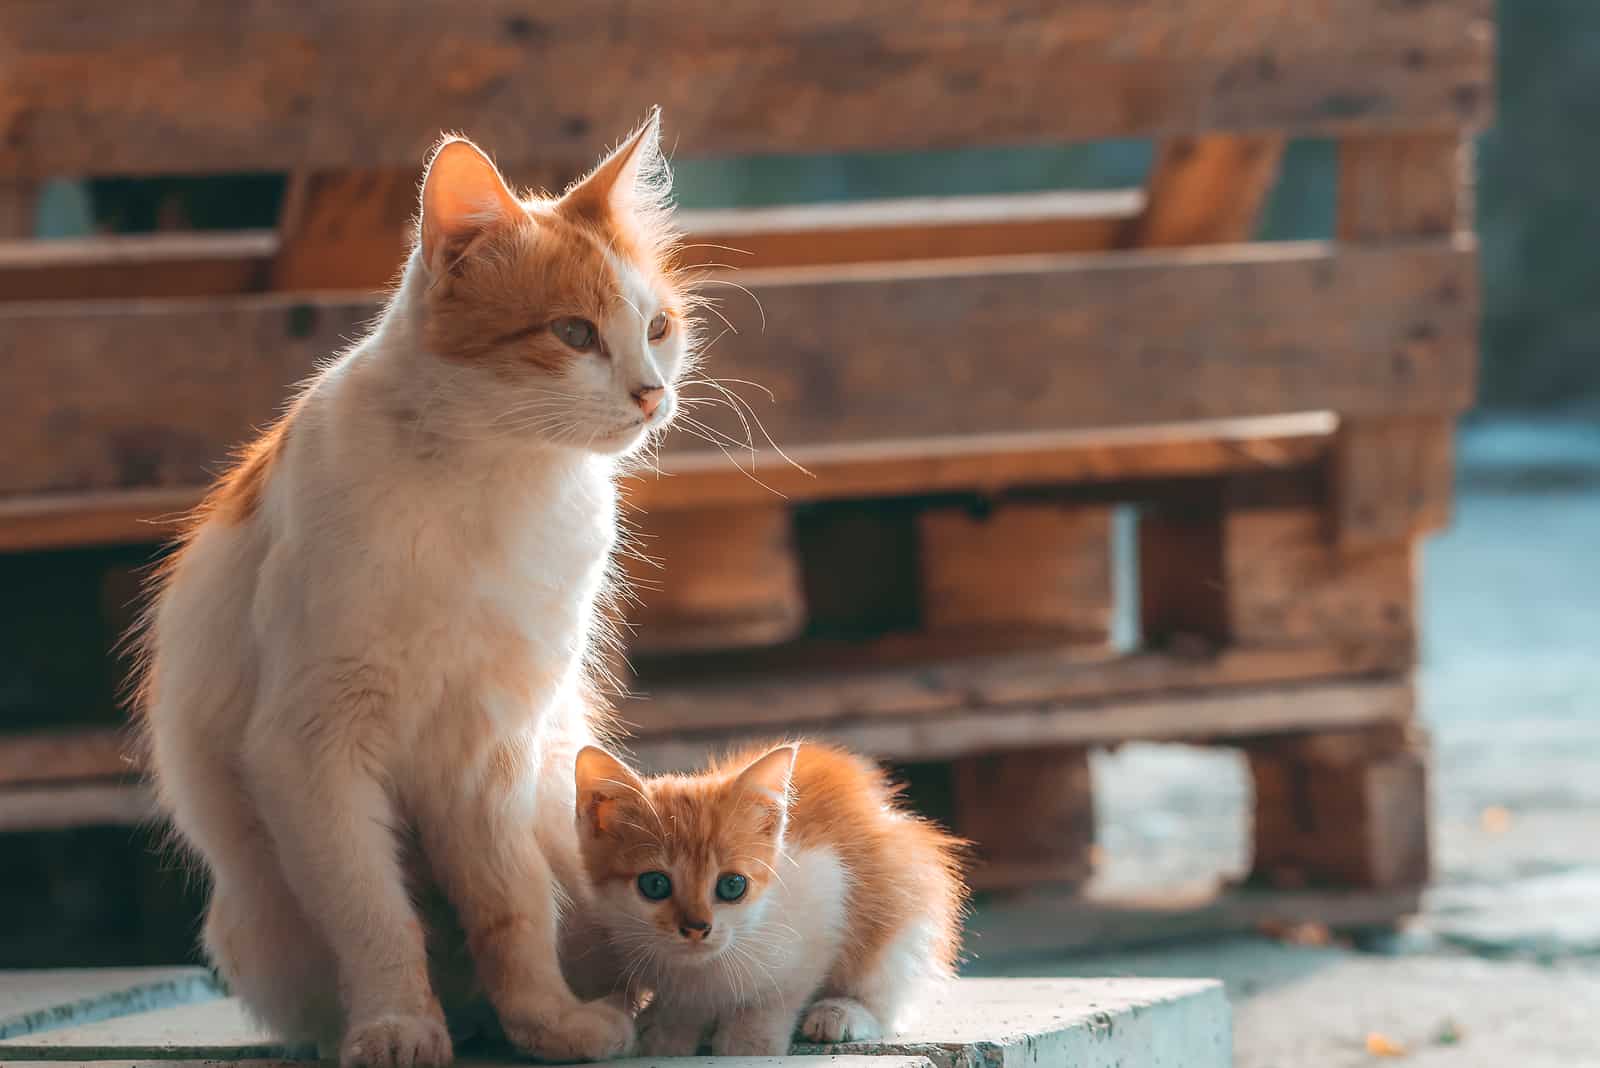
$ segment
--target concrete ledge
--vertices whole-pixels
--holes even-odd
[[[156,968],[74,969],[0,972],[0,1040],[129,1015],[221,998],[222,992],[206,970],[194,967],[162,967]]]
[[[1211,980],[1077,979],[969,979],[956,981],[934,998],[920,1027],[881,1042],[796,1047],[791,1058],[749,1059],[749,1065],[788,1065],[802,1057],[826,1057],[838,1068],[860,1068],[869,1056],[875,1068],[1227,1068],[1232,1064],[1230,1013],[1220,984]],[[99,1063],[226,1061],[258,1068],[286,1053],[272,1037],[249,1020],[237,1000],[221,999],[49,1030],[0,1041],[0,1061]],[[727,1068],[746,1062],[721,1059],[684,1059],[675,1065]],[[615,1062],[629,1068],[650,1068],[654,1060]],[[513,1061],[467,1061],[478,1065]]]

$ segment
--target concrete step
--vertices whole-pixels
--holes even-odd
[[[954,982],[929,1005],[923,1025],[880,1042],[821,1046],[797,1045],[789,1058],[751,1059],[751,1065],[785,1065],[805,1055],[830,1055],[833,1068],[863,1068],[859,1062],[872,1057],[872,1068],[1229,1068],[1231,1061],[1230,1012],[1220,984],[1207,979],[970,979]],[[0,1040],[0,1062],[97,1063],[105,1068],[120,1063],[227,1061],[239,1067],[304,1061],[272,1061],[286,1052],[246,1016],[236,999],[218,999],[49,1028]],[[82,1000],[58,985],[62,1006]],[[95,985],[97,972],[83,972],[84,984]],[[648,1068],[652,1061],[615,1063]],[[717,1068],[730,1068],[730,1059],[719,1058]]]

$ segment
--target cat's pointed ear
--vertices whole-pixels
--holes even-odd
[[[618,219],[652,213],[660,208],[670,192],[670,175],[660,150],[660,110],[655,107],[640,126],[586,176],[569,188],[560,201],[560,211],[602,225]]]
[[[790,785],[797,754],[797,745],[787,744],[772,750],[747,766],[735,780],[735,786],[740,793],[769,811],[774,820],[772,826],[776,836],[781,837],[786,821],[789,799]]]
[[[576,810],[580,831],[589,836],[614,835],[620,806],[631,798],[646,798],[645,785],[633,771],[606,751],[594,746],[587,746],[578,753],[575,764]]]
[[[420,238],[424,263],[435,277],[445,273],[460,260],[475,239],[493,227],[522,215],[521,206],[488,156],[468,139],[448,136],[431,154],[423,183],[421,211]]]

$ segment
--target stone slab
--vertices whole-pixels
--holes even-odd
[[[35,970],[0,972],[0,1041],[58,1028],[92,1023],[120,1016],[217,999],[223,994],[205,969],[190,967]]]
[[[911,1058],[902,1068],[1227,1068],[1232,1064],[1230,1013],[1220,984],[1207,979],[973,979],[956,981],[931,1001],[921,1026],[881,1042],[795,1047],[795,1055],[826,1056],[844,1068],[852,1068],[856,1056],[873,1056],[881,1068],[883,1056]],[[0,1042],[0,1060],[109,1062],[145,1058],[167,1061],[216,1059],[237,1061],[268,1059],[283,1053],[270,1036],[248,1020],[237,1002],[230,999],[140,1014]],[[635,1068],[649,1068],[651,1061],[639,1060]]]

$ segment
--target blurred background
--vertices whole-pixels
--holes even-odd
[[[630,683],[668,712],[757,674],[837,670],[850,697],[814,728],[874,750],[897,767],[924,810],[978,839],[987,873],[970,943],[973,974],[1223,975],[1236,1004],[1239,1065],[1363,1064],[1392,1045],[1423,1064],[1576,1064],[1600,1057],[1586,1020],[1600,1007],[1600,654],[1600,351],[1600,208],[1600,8],[1580,0],[1498,5],[1492,115],[1459,84],[1445,107],[1413,88],[1450,59],[1449,77],[1471,80],[1452,32],[1484,43],[1486,4],[1436,0],[1383,16],[1361,43],[1381,105],[1341,115],[1326,84],[1315,122],[1230,104],[1247,129],[1233,140],[1149,135],[1072,144],[676,157],[679,205],[711,233],[783,231],[791,222],[756,208],[882,202],[925,227],[991,217],[997,197],[1078,190],[1123,236],[1060,249],[1085,256],[1161,257],[1161,247],[1333,241],[1443,244],[1477,230],[1479,376],[1469,411],[1447,400],[1471,385],[1429,346],[1471,347],[1447,308],[1453,268],[1431,259],[1341,268],[1278,283],[1229,258],[1224,281],[1176,279],[1143,313],[1178,324],[1117,350],[1117,330],[1141,335],[1140,315],[1107,310],[1108,328],[1048,336],[1050,344],[1109,337],[1108,361],[1148,361],[1152,398],[1128,395],[1116,432],[1033,408],[969,482],[947,473],[983,451],[960,446],[939,474],[854,475],[848,463],[823,464],[813,497],[750,517],[747,493],[707,489],[720,512],[663,504],[655,534],[668,570],[701,583],[642,620]],[[15,494],[0,526],[0,723],[12,746],[0,758],[0,968],[185,961],[204,890],[161,851],[113,734],[122,667],[110,652],[156,542],[143,523],[183,494],[73,525],[76,491]],[[219,173],[198,176],[18,176],[0,265],[0,299],[116,296],[87,272],[82,292],[33,293],[54,252],[104,236],[282,232],[295,211],[314,218],[318,186],[293,172]],[[957,720],[943,749],[846,724],[862,671],[900,679],[933,679],[998,714],[1019,742],[997,749],[979,720]],[[1244,332],[1208,324],[1267,321],[1274,301],[1353,301],[1311,323],[1374,366],[1327,386],[1327,405],[1258,405],[1257,382],[1316,398],[1320,336],[1294,340],[1255,324],[1261,355],[1230,352]],[[1471,201],[1454,220],[1396,221],[1426,196],[1441,128],[1469,146]],[[52,339],[22,321],[42,304],[18,305],[12,326],[0,325],[0,375],[50,401]],[[1040,719],[1017,718],[1012,669],[965,668],[971,657],[1003,655],[1028,672],[1059,652],[1063,664],[1127,663],[1172,680],[1152,687],[1124,673],[1022,676]],[[777,375],[774,404],[746,391],[779,443],[805,458],[810,424],[784,420],[785,398],[838,398],[840,426],[861,421],[837,387],[799,387]],[[720,571],[670,549],[733,529],[765,578]],[[1056,590],[1020,620],[984,606],[1017,597],[1022,561],[1071,543],[1073,558],[1027,574]],[[1193,336],[1197,420],[1177,419],[1161,351]],[[859,259],[820,237],[816,216],[795,225],[817,228],[749,269]],[[641,741],[666,764],[739,717],[731,698],[681,728],[692,742]],[[1377,416],[1344,399],[1388,388],[1438,396]],[[175,481],[146,440],[128,439],[126,471],[149,465],[151,493]],[[1424,149],[1382,148],[1367,171],[1353,149],[1370,119],[1373,143],[1414,134]],[[1234,355],[1245,418],[1298,422],[1218,424]],[[1255,61],[1244,90],[1217,80],[1218,94],[1270,95],[1277,77]],[[316,305],[311,339],[338,337],[343,310]],[[771,338],[787,321],[781,281],[763,295]],[[890,318],[944,298],[903,294],[880,302]],[[622,131],[595,127],[570,138],[592,155]],[[1071,283],[1037,292],[1091,318],[1095,301],[1072,304]],[[1018,811],[1037,813],[1043,831],[1005,840]],[[758,315],[735,294],[724,310],[746,329]],[[720,341],[738,374],[750,333]],[[1069,714],[1104,707],[1107,727],[1080,728]],[[945,364],[929,389],[973,388]],[[414,171],[368,196],[407,198]],[[1385,511],[1397,484],[1408,494],[1400,520]],[[1175,34],[1152,51],[1216,40]],[[977,297],[960,306],[972,317],[999,314]],[[1327,650],[1333,667],[1288,666]],[[794,480],[768,455],[761,476]],[[1083,283],[1108,301],[1117,281]],[[948,560],[990,559],[988,572]],[[61,415],[51,434],[80,432]]]

